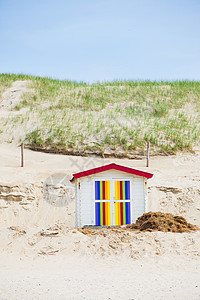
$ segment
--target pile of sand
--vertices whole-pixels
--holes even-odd
[[[135,224],[126,225],[128,229],[130,229],[142,231],[155,231],[170,232],[174,232],[178,233],[195,231],[200,229],[196,226],[189,223],[181,216],[176,216],[170,213],[154,212],[149,212],[142,215],[142,216],[138,218]]]

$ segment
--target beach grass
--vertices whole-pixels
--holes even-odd
[[[1,94],[7,88],[11,86],[12,82],[18,80],[30,80],[31,92],[24,94],[23,99],[12,108],[12,112],[8,117],[1,120],[0,130],[0,137],[6,133],[10,136],[11,131],[13,135],[13,140],[25,140],[26,144],[35,149],[59,153],[88,155],[93,154],[104,156],[124,156],[131,157],[145,154],[147,141],[151,142],[151,153],[165,155],[174,154],[178,151],[194,151],[195,147],[199,145],[200,123],[200,82],[196,81],[153,82],[149,81],[118,81],[88,84],[84,82],[57,80],[49,78],[35,77],[27,75],[0,74],[0,87]]]

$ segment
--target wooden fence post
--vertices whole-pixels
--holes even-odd
[[[147,165],[145,166],[149,167],[149,153],[150,143],[151,142],[147,141]]]
[[[24,150],[23,152],[24,148],[24,144],[22,142],[21,147],[21,167],[24,167]]]

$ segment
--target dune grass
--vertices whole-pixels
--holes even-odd
[[[12,113],[6,118],[2,119],[0,129],[4,132],[0,134],[3,138],[5,131],[9,135],[13,131],[13,141],[17,138],[22,140],[26,139],[26,143],[33,148],[56,152],[87,155],[92,154],[131,157],[137,155],[144,155],[146,148],[146,141],[151,140],[151,154],[174,154],[178,151],[193,151],[199,143],[200,126],[199,128],[200,114],[200,82],[192,81],[161,82],[141,81],[118,81],[90,84],[79,82],[55,80],[46,78],[18,75],[0,74],[1,91],[10,86],[14,80],[31,80],[33,92],[26,93],[21,101],[12,109]]]

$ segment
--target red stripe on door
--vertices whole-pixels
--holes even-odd
[[[105,198],[105,181],[102,181],[103,189],[103,200],[107,200]]]
[[[103,225],[106,225],[106,217],[105,206],[105,202],[103,202]]]
[[[120,181],[120,200],[123,200],[123,188],[122,181]]]
[[[123,225],[123,202],[121,202],[120,205],[121,221],[121,225]]]

